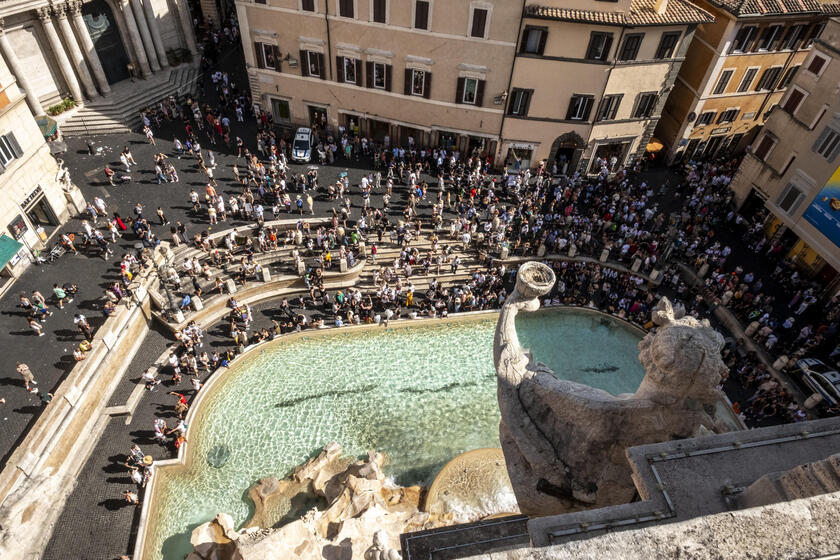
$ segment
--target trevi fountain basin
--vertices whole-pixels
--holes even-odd
[[[524,283],[530,264],[521,266],[516,288],[500,313],[468,314],[447,319],[396,322],[387,327],[354,327],[296,333],[253,348],[209,382],[190,414],[188,440],[179,460],[159,467],[146,499],[139,535],[138,560],[228,558],[396,558],[400,533],[512,513],[540,514],[548,496],[547,514],[600,504],[593,476],[569,472],[571,460],[562,475],[545,471],[539,448],[552,442],[532,440],[539,419],[530,411],[509,406],[510,379],[549,374],[565,388],[594,390],[600,402],[628,399],[644,388],[645,370],[637,357],[645,334],[638,327],[588,308],[539,309],[538,296],[547,292],[555,278],[548,267],[535,268],[538,282]],[[677,429],[717,428],[707,416],[686,421]],[[608,473],[610,491],[624,498],[614,473]],[[530,425],[509,419],[510,414],[533,415]],[[522,449],[510,447],[511,433],[519,431]],[[671,434],[647,434],[660,442]]]

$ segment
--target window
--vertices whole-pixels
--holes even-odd
[[[743,52],[747,51],[749,45],[754,38],[757,32],[757,26],[743,26],[738,32],[731,46],[730,53]]]
[[[773,136],[766,132],[758,144],[754,152],[755,157],[763,161],[765,161],[774,146],[776,145],[777,141]]]
[[[357,85],[361,85],[359,79],[358,67],[361,61],[354,58],[340,56],[336,57],[337,81],[341,83],[345,83]]]
[[[527,116],[533,90],[519,89],[513,89],[510,98],[508,109],[508,114],[510,115]]]
[[[372,0],[372,21],[379,23],[386,23],[387,13],[387,0]]]
[[[758,91],[775,89],[775,85],[782,71],[782,67],[772,67],[764,71],[758,83],[756,90]]]
[[[808,48],[818,39],[822,32],[825,26],[824,22],[816,23],[812,25],[808,32],[803,48]]]
[[[758,42],[758,51],[766,51],[775,50],[776,44],[782,33],[782,25],[771,25],[764,29]]]
[[[739,113],[739,109],[728,109],[720,113],[720,114],[717,120],[717,124],[733,122],[737,117]]]
[[[315,52],[302,50],[300,54],[301,64],[301,72],[303,76],[318,77],[325,77],[322,73],[323,65],[323,54]]]
[[[9,166],[13,159],[19,158],[23,156],[23,152],[13,133],[10,132],[0,136],[0,169],[3,169]]]
[[[592,32],[590,38],[590,40],[586,55],[586,60],[593,60],[604,61],[608,58],[613,39],[612,33]]]
[[[796,24],[789,27],[782,41],[781,49],[786,50],[795,50],[800,41],[801,41],[805,26],[801,24]]]
[[[681,32],[669,32],[662,35],[661,39],[654,58],[657,59],[665,59],[672,58],[677,44],[681,35]]]
[[[702,113],[697,119],[695,125],[707,125],[713,122],[714,118],[717,114],[716,111],[708,111]]]
[[[801,65],[797,65],[788,69],[778,86],[780,89],[788,87],[791,82],[795,76],[797,72]]]
[[[648,93],[641,93],[638,97],[636,107],[632,115],[633,118],[648,118],[653,114],[658,98],[658,94],[653,92]]]
[[[349,18],[355,18],[355,0],[338,0],[339,4],[339,16]]]
[[[277,46],[259,42],[255,42],[255,55],[258,68],[262,68],[280,71],[278,65],[280,58],[280,53]]]
[[[594,100],[594,97],[590,95],[573,95],[570,101],[566,118],[568,120],[580,120],[584,121],[588,120]]]
[[[715,87],[713,91],[713,95],[719,95],[724,93],[729,82],[731,78],[734,73],[734,70],[728,69],[727,70],[723,70]]]
[[[315,10],[315,0],[301,0],[301,9],[304,11],[314,12]]]
[[[487,23],[489,12],[487,8],[473,8],[472,10],[470,36],[476,38],[485,38]]]
[[[272,98],[271,101],[272,114],[275,122],[290,122],[290,107],[288,101],[279,99]]]
[[[807,70],[813,74],[820,76],[822,71],[826,65],[828,61],[827,59],[815,53],[807,67]]]
[[[817,153],[830,162],[834,160],[840,147],[840,132],[830,127],[827,126],[815,143],[812,149]]]
[[[789,91],[786,101],[782,105],[782,109],[792,115],[794,115],[804,99],[806,98],[807,94],[798,88],[794,87]]]
[[[457,88],[458,92],[456,102],[461,103],[475,105],[480,105],[479,98],[479,89],[481,89],[483,94],[483,81],[479,80],[476,78],[459,78]]]
[[[526,27],[524,31],[522,42],[520,49],[520,53],[537,54],[541,55],[544,53],[547,36],[547,29],[535,27]]]
[[[639,33],[635,34],[630,34],[625,36],[625,39],[618,57],[620,61],[630,61],[635,60],[644,37],[644,33]]]
[[[623,96],[622,94],[614,94],[612,95],[607,95],[602,98],[601,104],[598,113],[597,120],[600,121],[614,120],[615,118]]]
[[[745,92],[749,91],[751,85],[758,71],[758,68],[748,68],[745,72],[737,89],[737,92]]]
[[[405,73],[405,84],[404,91],[405,95],[419,96],[427,98],[430,98],[431,82],[431,73],[423,70],[417,69],[406,68]]]
[[[793,184],[789,183],[777,199],[777,205],[784,211],[789,214],[794,213],[798,208],[804,198],[803,192]]]
[[[418,29],[427,30],[429,26],[430,4],[429,0],[415,0],[414,28]]]
[[[387,86],[389,81],[387,78],[389,68],[387,64],[376,62],[370,62],[372,74],[372,87],[378,89],[389,89]]]

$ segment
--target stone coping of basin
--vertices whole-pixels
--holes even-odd
[[[613,260],[601,261],[595,258],[581,255],[571,256],[554,253],[548,253],[541,257],[527,256],[511,256],[505,259],[493,259],[497,262],[508,265],[512,265],[534,261],[539,262],[554,261],[582,262],[599,265],[603,267],[610,268],[625,273],[631,274],[645,279],[649,284],[660,285],[663,279],[661,271],[656,278],[652,279],[650,274],[639,271],[635,271]]]
[[[326,338],[337,335],[338,331],[358,333],[386,328],[408,328],[443,323],[458,323],[484,318],[498,317],[499,309],[452,314],[445,318],[425,318],[392,320],[387,327],[375,324],[355,325],[300,331],[279,335],[272,339],[248,346],[243,354],[236,357],[229,368],[219,368],[213,372],[192,402],[184,422],[188,425],[187,436],[192,430],[195,418],[198,414],[207,395],[211,393],[214,385],[236,366],[244,365],[257,352],[302,338]],[[157,488],[162,470],[175,472],[186,467],[186,460],[190,444],[188,436],[181,446],[175,458],[156,461],[157,475],[153,476],[145,491],[137,530],[135,547],[133,556],[134,560],[143,560],[147,559],[145,546],[150,528],[149,520],[157,516]],[[571,310],[607,317],[635,330],[642,336],[646,335],[646,330],[637,324],[622,318],[591,307],[560,305],[548,305],[540,308],[535,314],[548,311]],[[170,352],[167,348],[155,362],[162,365]],[[724,395],[727,408],[731,414],[731,404]],[[731,415],[743,426],[738,416]],[[136,390],[144,390],[141,382]]]

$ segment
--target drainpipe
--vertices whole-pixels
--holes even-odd
[[[592,108],[596,110],[593,115],[592,126],[590,129],[590,138],[597,118],[597,113],[600,108],[600,102],[602,101],[609,83],[610,76],[618,61],[617,57],[620,51],[626,28],[622,26],[618,41],[615,43],[615,54],[612,63],[608,68],[607,75],[599,100],[599,105]],[[583,159],[583,153],[581,153],[581,159]],[[580,163],[578,160],[578,167]],[[589,163],[587,160],[587,167]],[[583,172],[585,175],[585,170]]]
[[[329,69],[330,73],[328,79],[333,81],[333,61],[331,45],[331,39],[329,19],[329,0],[325,0],[324,4],[325,6],[325,18],[327,41],[328,47],[327,51],[327,56],[329,63]]]
[[[525,4],[527,0],[523,0],[520,15],[519,25],[517,35],[517,39],[514,48],[513,60],[511,66],[507,87],[505,91],[509,94],[503,100],[502,107],[503,111],[498,138],[497,154],[501,153],[503,136],[502,135],[506,114],[506,106],[507,100],[510,94],[514,70],[521,39],[521,34],[523,26]]]

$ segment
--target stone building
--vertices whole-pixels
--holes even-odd
[[[84,209],[84,201],[78,189],[72,185],[66,171],[60,170],[22,92],[8,67],[0,61],[0,194],[0,221],[2,228],[0,241],[0,294],[7,289],[12,279],[19,275],[30,262],[34,252],[45,247],[45,242],[58,226],[74,214]]]
[[[42,115],[48,106],[68,96],[79,102],[109,95],[114,84],[134,76],[144,78],[169,66],[169,52],[179,49],[187,49],[195,55],[197,51],[187,0],[95,0],[89,1],[8,0],[0,3],[0,52],[35,115]]]
[[[254,102],[272,113],[276,124],[292,126],[327,123],[383,141],[387,135],[393,143],[407,144],[411,137],[416,145],[450,145],[462,150],[476,148],[492,155],[496,153],[503,112],[503,94],[507,87],[513,60],[521,3],[479,0],[471,2],[438,2],[419,0],[266,0],[262,2],[237,2],[237,11]]]
[[[840,19],[832,18],[801,63],[801,67],[778,102],[772,109],[763,129],[757,136],[731,184],[736,202],[744,212],[750,213],[764,206],[768,212],[766,224],[767,231],[783,242],[788,255],[809,272],[820,275],[827,284],[837,280],[837,272],[840,268],[840,141],[840,98],[837,93],[840,82]]]
[[[550,157],[568,171],[585,169],[594,156],[614,156],[622,163],[631,156],[643,153],[696,24],[711,21],[711,16],[684,0],[624,0],[595,9],[588,3],[575,6],[552,0],[537,4],[489,0],[466,2],[436,2],[429,0],[268,0],[236,3],[254,102],[272,113],[276,123],[292,126],[326,123],[381,140],[387,136],[394,143],[407,144],[410,136],[417,145],[452,146],[462,151],[477,149],[501,164],[518,162],[523,168]]]
[[[698,0],[698,5],[714,14],[715,22],[698,27],[664,111],[655,136],[666,145],[669,158],[713,157],[722,154],[738,152],[751,143],[768,117],[773,106],[780,101],[797,70],[808,56],[811,46],[820,35],[828,16],[840,13],[840,5],[816,0],[763,2],[754,0]]]
[[[644,153],[663,106],[679,69],[696,25],[713,21],[708,13],[683,0],[621,0],[610,3],[573,2],[551,0],[525,6],[510,90],[508,95],[501,156],[507,164],[519,159],[522,165],[532,165],[547,158],[550,170],[556,162],[558,171],[599,172],[594,160],[604,158],[619,166]]]

